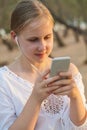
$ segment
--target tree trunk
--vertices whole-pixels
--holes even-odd
[[[84,62],[86,65],[87,63],[87,35],[84,35],[84,39],[86,52],[86,58]]]
[[[56,38],[58,46],[62,47],[65,46],[64,42],[62,41],[58,33],[59,32],[54,31],[54,34]]]

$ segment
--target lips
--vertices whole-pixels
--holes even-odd
[[[34,55],[40,56],[41,55],[45,55],[47,53],[42,53],[44,54],[36,54]]]
[[[42,55],[46,54],[46,51],[42,52],[36,53],[36,55]]]
[[[47,54],[45,53],[36,53],[38,54],[34,54],[39,57],[43,57]]]

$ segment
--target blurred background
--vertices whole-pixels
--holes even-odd
[[[87,99],[87,0],[45,0],[41,0],[49,9],[51,12],[55,20],[54,35],[54,46],[53,51],[51,55],[52,57],[63,56],[70,56],[71,58],[71,62],[73,62],[78,68],[82,75],[84,84],[85,86],[85,94]],[[10,37],[10,17],[11,13],[18,1],[19,0],[0,0],[0,67],[6,65],[7,65],[13,61],[19,54],[20,53],[15,43],[14,44]]]

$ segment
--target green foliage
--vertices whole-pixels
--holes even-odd
[[[11,13],[14,7],[18,0],[0,0],[0,17],[1,15],[0,20],[0,28],[5,28],[8,32],[10,29],[10,19]]]
[[[52,0],[48,1],[50,0],[45,1],[49,4],[47,5],[50,6],[58,16],[62,17],[64,20],[73,21],[75,19],[79,21],[81,20],[85,22],[87,22],[87,0]]]
[[[77,19],[78,21],[82,21],[87,22],[87,0],[41,0],[41,1],[46,3],[46,5],[52,9],[56,14],[57,15],[67,21],[71,21],[71,22],[75,20],[73,19]],[[0,0],[0,28],[5,28],[6,30],[10,30],[10,19],[11,13],[14,8],[16,4],[19,0]]]

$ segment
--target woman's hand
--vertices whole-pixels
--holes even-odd
[[[57,89],[52,92],[56,95],[66,95],[70,97],[71,98],[75,98],[80,95],[80,93],[77,87],[77,85],[74,79],[73,80],[73,76],[75,76],[78,72],[78,70],[74,64],[70,64],[70,67],[68,72],[63,72],[59,73],[59,80],[58,80],[53,83],[51,83],[51,86],[57,86]]]
[[[79,92],[76,84],[72,76],[72,73],[70,72],[61,72],[59,75],[60,79],[59,80],[54,82],[55,83],[51,83],[51,86],[57,86],[57,89],[52,92],[56,95],[66,95],[70,97],[70,98],[74,98],[78,95],[76,94],[79,94]]]
[[[46,71],[41,75],[38,77],[36,81],[32,92],[32,97],[33,95],[35,99],[41,103],[41,102],[49,96],[52,92],[58,88],[58,87],[56,84],[55,86],[53,85],[52,87],[51,83],[56,82],[54,81],[59,80],[59,76],[58,75],[51,78],[47,78],[48,73],[49,75],[49,70]]]

